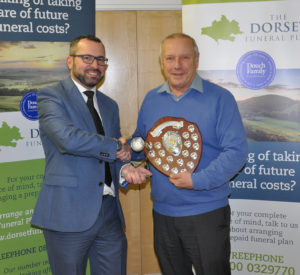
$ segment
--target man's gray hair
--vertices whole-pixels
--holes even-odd
[[[160,59],[162,59],[162,50],[164,42],[167,40],[179,38],[183,38],[190,39],[192,41],[194,48],[195,57],[198,57],[199,53],[199,49],[195,40],[195,39],[188,35],[184,33],[174,33],[169,35],[163,39],[160,45]]]

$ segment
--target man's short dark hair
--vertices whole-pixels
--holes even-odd
[[[80,40],[86,39],[90,41],[94,41],[94,42],[102,44],[104,46],[102,42],[99,38],[94,35],[90,34],[86,34],[84,35],[78,36],[78,37],[72,40],[70,44],[69,55],[71,55],[75,54],[77,50],[77,46]]]

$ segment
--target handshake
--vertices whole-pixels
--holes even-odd
[[[141,166],[135,167],[128,163],[121,168],[121,174],[122,178],[124,178],[126,182],[133,184],[140,184],[145,183],[148,177],[152,176],[152,173],[148,170]],[[116,158],[122,161],[123,162],[130,161],[131,157],[132,150],[136,151],[140,151],[143,149],[144,145],[144,141],[140,138],[134,138],[131,143],[131,146],[127,143],[125,138],[122,137],[118,139],[122,144],[121,149],[117,151]]]

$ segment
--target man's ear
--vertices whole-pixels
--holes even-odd
[[[196,66],[198,69],[199,63],[200,54],[198,54],[196,58]]]
[[[159,62],[161,70],[163,70],[163,61],[161,55],[159,58]]]
[[[72,56],[68,56],[66,60],[66,63],[70,71],[72,69],[73,63],[73,57]]]

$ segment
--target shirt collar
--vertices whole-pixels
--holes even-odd
[[[178,97],[174,96],[170,90],[169,86],[169,82],[167,81],[158,89],[157,93],[161,93],[165,92],[173,96],[173,98],[177,101],[178,101],[182,98],[187,94],[190,92],[188,91],[194,90],[198,92],[203,93],[203,81],[201,77],[197,73],[191,85],[187,91],[185,93]]]
[[[75,85],[78,89],[81,94],[82,94],[86,91],[89,90],[94,92],[95,95],[96,90],[96,86],[92,87],[94,88],[87,89],[75,80],[72,78],[73,81]]]

